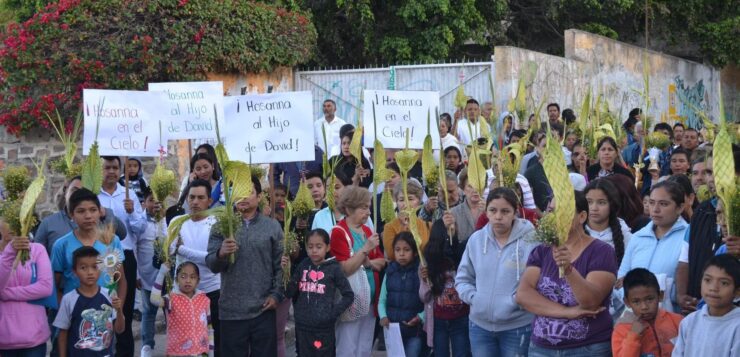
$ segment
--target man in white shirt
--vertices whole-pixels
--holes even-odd
[[[460,142],[464,145],[470,145],[475,140],[483,136],[483,134],[490,133],[490,127],[485,120],[481,119],[479,103],[474,99],[469,99],[466,104],[465,111],[466,119],[461,120],[457,123],[456,132]]]
[[[206,258],[208,251],[208,245],[211,227],[217,222],[215,216],[203,214],[210,206],[212,202],[211,194],[211,185],[207,180],[196,179],[189,184],[186,198],[191,212],[191,217],[182,224],[178,238],[175,242],[176,264],[178,266],[187,260],[199,266],[200,279],[197,289],[206,293],[210,300],[211,320],[214,331],[215,356],[220,355],[220,324],[218,303],[220,296],[220,288],[221,282],[220,275],[212,272],[206,265]]]
[[[135,258],[134,249],[136,245],[136,237],[145,231],[147,226],[146,216],[134,191],[128,189],[128,198],[126,190],[118,181],[121,176],[121,161],[119,156],[103,156],[103,183],[98,197],[101,207],[105,207],[107,214],[112,213],[126,225],[126,237],[119,237],[124,253],[124,271],[126,280],[131,288],[127,289],[123,309],[126,322],[124,332],[117,335],[116,350],[116,356],[134,356],[134,343],[131,325],[133,314],[135,290],[135,284],[137,277],[137,263]]]
[[[336,110],[336,104],[332,99],[328,99],[323,102],[323,110],[324,116],[317,119],[314,123],[314,130],[315,144],[325,152],[328,157],[339,154],[341,145],[340,132],[340,128],[347,123],[335,114]],[[322,128],[323,127],[326,133],[326,144],[325,146]]]

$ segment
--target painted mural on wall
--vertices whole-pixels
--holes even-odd
[[[703,128],[702,120],[696,112],[699,111],[707,111],[707,102],[705,96],[706,92],[703,79],[700,80],[693,85],[686,85],[685,81],[679,76],[674,77],[675,87],[675,94],[677,99],[676,114],[684,119],[687,126],[692,128],[699,129]]]

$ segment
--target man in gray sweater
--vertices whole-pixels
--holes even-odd
[[[283,291],[281,259],[283,255],[283,233],[280,225],[276,220],[260,214],[258,209],[261,193],[260,181],[253,177],[254,190],[251,196],[239,202],[236,206],[243,220],[242,226],[238,229],[233,240],[223,236],[214,226],[210,234],[206,264],[215,273],[221,273],[221,294],[219,302],[221,345],[221,353],[225,356],[277,356],[276,315],[275,309],[283,298]],[[236,256],[233,264],[229,264],[229,257],[232,252]]]

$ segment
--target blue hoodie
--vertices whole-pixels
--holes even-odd
[[[521,277],[525,269],[529,254],[539,243],[534,240],[534,227],[528,220],[516,218],[508,242],[501,248],[493,236],[492,227],[490,223],[470,236],[455,278],[455,288],[463,301],[471,306],[469,320],[485,330],[497,332],[515,329],[531,324],[534,316],[516,304],[514,296]]]
[[[624,257],[622,261],[617,274],[618,278],[624,277],[630,270],[637,268],[644,268],[655,274],[666,274],[668,278],[674,279],[680,253],[683,245],[687,244],[684,239],[685,233],[689,229],[689,225],[683,218],[679,217],[672,227],[661,239],[657,239],[654,229],[654,224],[652,221],[640,230],[634,234],[627,245]],[[670,285],[666,291],[671,291],[671,300],[676,303],[676,293]]]

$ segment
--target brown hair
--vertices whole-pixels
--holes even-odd
[[[337,203],[337,207],[340,212],[345,215],[349,215],[349,211],[353,211],[358,208],[363,204],[369,202],[371,198],[371,194],[366,188],[354,186],[347,186],[343,188],[340,198]]]

